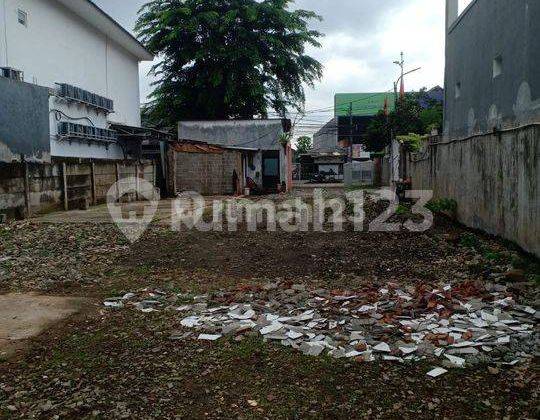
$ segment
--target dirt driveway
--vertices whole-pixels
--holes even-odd
[[[67,318],[80,310],[83,303],[83,299],[48,296],[41,296],[34,294],[9,294],[0,296],[0,358],[5,359],[13,355],[15,351],[24,347],[29,339],[36,337],[52,325]]]

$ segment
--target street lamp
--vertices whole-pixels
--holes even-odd
[[[397,88],[398,84],[404,77],[405,76],[414,72],[421,70],[421,67],[419,67],[414,69],[403,73],[403,71],[402,70],[402,74],[394,83],[394,85],[395,101],[397,105],[398,97]]]

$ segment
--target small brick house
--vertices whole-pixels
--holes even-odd
[[[179,140],[170,148],[169,159],[169,184],[169,190],[174,192],[195,191],[205,195],[228,195],[236,193],[241,194],[247,185],[259,191],[266,192],[282,191],[292,185],[292,152],[289,144],[282,144],[282,140],[291,129],[290,121],[285,119],[256,119],[251,120],[185,121],[179,122],[178,131]]]
[[[243,181],[244,177],[243,165],[245,151],[238,150],[197,142],[180,142],[170,145],[168,161],[170,190],[175,192],[194,191],[204,195],[231,195],[241,193],[244,186]]]

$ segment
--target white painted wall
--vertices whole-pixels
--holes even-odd
[[[0,66],[12,67],[24,72],[25,81],[52,88],[56,87],[54,83],[67,83],[114,100],[115,113],[109,115],[107,119],[102,115],[78,105],[68,105],[55,98],[51,98],[51,109],[60,109],[71,117],[89,117],[96,127],[107,128],[108,122],[113,122],[140,127],[139,59],[55,0],[0,0]],[[56,142],[57,122],[51,113],[51,151],[53,156],[94,157],[98,158],[113,155],[116,159],[121,153],[120,147],[114,146],[107,151],[104,146],[96,145],[80,147],[74,143],[70,144]],[[18,23],[17,14],[19,8],[28,13],[28,23],[26,27]],[[88,125],[86,121],[73,121]]]

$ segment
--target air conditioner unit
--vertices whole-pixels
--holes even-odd
[[[116,142],[118,138],[117,131],[78,124],[67,122],[60,122],[58,125],[58,132],[60,136],[72,139],[90,140],[94,141],[111,143],[112,142]]]
[[[13,80],[14,80],[22,82],[24,81],[24,74],[22,71],[18,70],[8,67],[0,67],[0,76]]]
[[[58,131],[61,136],[65,136],[69,134],[70,133],[70,129],[69,124],[71,123],[65,122],[60,122],[58,126]]]
[[[114,105],[113,101],[109,99],[83,89],[66,84],[59,84],[60,88],[60,95],[69,100],[81,102],[94,107],[110,112],[114,112]]]

